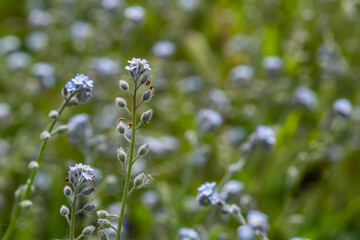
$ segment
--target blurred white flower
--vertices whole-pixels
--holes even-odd
[[[83,21],[77,21],[73,23],[71,27],[71,34],[75,39],[79,39],[81,40],[86,38],[90,36],[92,32],[89,24]]]
[[[134,5],[129,7],[128,7],[124,9],[124,14],[125,18],[126,18],[133,21],[137,22],[141,22],[145,17],[145,12],[144,8],[138,5]]]
[[[48,12],[43,10],[37,9],[32,9],[28,16],[28,21],[32,24],[36,26],[45,26],[49,25],[52,21],[52,15]]]
[[[0,39],[0,52],[1,54],[5,54],[9,52],[17,50],[20,48],[21,43],[20,38],[14,35],[8,35],[1,38]]]
[[[26,39],[26,46],[31,50],[35,51],[40,50],[44,48],[48,45],[48,39],[49,41],[47,34],[46,34],[43,32],[33,32],[29,34]]]
[[[159,41],[154,44],[152,48],[153,52],[157,57],[166,58],[167,58],[171,56],[175,53],[176,49],[176,45],[172,42],[167,40],[162,40],[164,41]]]
[[[29,54],[25,52],[21,51],[17,51],[10,54],[7,58],[7,64],[9,68],[15,70],[27,67],[29,65],[31,58]]]

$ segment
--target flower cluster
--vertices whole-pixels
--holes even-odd
[[[84,183],[88,181],[94,181],[95,178],[94,169],[93,169],[88,165],[84,165],[80,163],[81,164],[77,164],[73,167],[70,166],[70,171],[68,172],[69,176],[69,181],[73,184],[80,184]]]
[[[129,71],[129,75],[134,79],[136,83],[138,79],[142,74],[147,73],[147,75],[149,75],[148,70],[151,70],[147,60],[138,58],[134,58],[130,61],[127,61],[131,64],[130,65],[125,67],[125,69]],[[142,80],[141,83],[144,83]]]
[[[76,96],[76,100],[80,102],[84,102],[88,100],[92,95],[93,86],[93,80],[92,80],[87,76],[83,74],[79,74],[66,83],[63,92],[64,96],[66,97],[71,94],[73,94]]]
[[[203,184],[198,188],[197,200],[200,205],[204,206],[208,206],[209,204],[216,205],[220,202],[220,196],[215,190],[216,182],[212,182],[212,183],[207,182]]]

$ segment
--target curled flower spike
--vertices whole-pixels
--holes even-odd
[[[134,78],[135,82],[137,82],[138,78],[143,74],[147,72],[151,69],[149,65],[147,60],[138,58],[134,58],[130,61],[127,61],[131,64],[130,65],[125,67],[125,69],[129,71],[130,76]]]
[[[92,95],[92,91],[94,86],[93,81],[87,76],[83,74],[79,74],[66,83],[63,93],[65,97],[72,93],[78,92],[78,94],[76,94],[76,100],[80,102],[84,102],[88,100]]]
[[[85,183],[87,181],[94,181],[95,177],[94,173],[94,169],[93,169],[88,165],[84,165],[80,163],[81,164],[77,164],[73,167],[70,167],[70,171],[68,172],[69,176],[69,179],[75,179],[75,182],[81,183]]]
[[[198,188],[198,191],[197,200],[200,205],[205,206],[210,205],[208,204],[216,205],[220,202],[220,198],[219,194],[215,192],[216,181],[211,183],[206,182]]]

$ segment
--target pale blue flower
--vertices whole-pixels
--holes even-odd
[[[178,240],[201,240],[201,238],[199,234],[195,229],[189,228],[180,228],[178,232]]]
[[[144,8],[138,5],[135,5],[128,7],[125,9],[124,10],[124,14],[125,18],[126,18],[135,22],[140,22],[144,19],[145,15],[145,11]]]
[[[349,117],[351,114],[353,110],[352,104],[351,103],[348,99],[342,98],[340,98],[335,101],[333,105],[333,108],[336,114],[338,114],[344,117]]]
[[[219,194],[215,192],[215,190],[216,182],[211,182],[213,183],[206,182],[199,187],[198,190],[197,200],[200,205],[205,206],[209,205],[210,203],[213,205],[219,204],[220,198]]]
[[[307,87],[299,86],[294,93],[295,103],[300,104],[310,109],[313,109],[317,104],[317,100],[316,93]]]
[[[159,41],[154,44],[152,48],[152,49],[154,53],[157,57],[166,58],[170,57],[171,56],[175,53],[176,49],[176,45],[172,42],[167,40],[162,40],[164,41]]]
[[[263,232],[267,232],[269,228],[268,217],[268,216],[263,213],[259,211],[251,210],[248,214],[246,218],[247,221],[249,225],[255,229],[258,229]]]
[[[269,149],[276,144],[276,136],[274,130],[270,127],[262,125],[259,125],[256,130],[255,134],[255,138],[258,144],[262,145],[265,149]]]
[[[242,225],[244,226],[240,226],[237,230],[239,240],[250,240],[254,239],[255,235],[255,231],[251,226],[247,225]]]

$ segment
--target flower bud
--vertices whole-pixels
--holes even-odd
[[[146,82],[148,79],[149,75],[147,74],[143,75],[143,76],[140,81],[140,85],[141,84],[147,83]]]
[[[143,173],[139,174],[136,178],[135,176],[134,183],[134,187],[139,188],[137,189],[141,188],[146,185],[150,183],[150,182],[153,178],[148,174]]]
[[[69,131],[69,129],[68,125],[60,125],[60,126],[56,128],[55,132],[58,134],[63,134]]]
[[[82,209],[83,211],[89,213],[95,210],[96,206],[95,204],[89,204],[91,203],[84,205]]]
[[[99,210],[98,212],[97,210],[97,216],[101,219],[103,219],[109,217],[109,213],[107,211],[103,210]]]
[[[92,234],[96,228],[95,227],[91,225],[92,226],[88,226],[83,229],[82,233],[84,236],[88,236]]]
[[[49,132],[47,131],[43,131],[40,136],[41,141],[42,140],[46,140],[50,139],[51,136]]]
[[[38,169],[39,167],[39,166],[38,162],[34,161],[31,161],[28,165],[29,170],[33,171]]]
[[[119,133],[120,134],[124,134],[126,129],[125,125],[120,121],[117,126],[117,130]]]
[[[150,148],[151,147],[147,144],[142,145],[139,149],[138,152],[139,155],[145,155],[149,152]]]
[[[143,93],[142,98],[143,102],[144,100],[145,102],[150,100],[152,95],[152,90],[148,89],[150,90],[147,90],[147,91]]]
[[[124,162],[125,162],[127,158],[127,154],[125,152],[122,147],[121,147],[117,149],[117,157],[119,161]]]
[[[127,90],[129,89],[129,85],[126,81],[122,80],[120,80],[119,83],[119,85],[121,89],[126,91]]]
[[[32,201],[28,200],[24,200],[19,203],[20,205],[23,209],[27,209],[31,207],[32,205]]]
[[[117,97],[115,100],[116,103],[118,107],[123,108],[126,106],[126,102],[123,98]]]
[[[146,123],[150,121],[152,117],[153,113],[152,109],[149,110],[143,113],[141,117],[141,121]]]
[[[67,207],[64,205],[62,205],[60,209],[60,214],[63,216],[65,216],[69,214],[69,211],[68,207]]]
[[[63,192],[65,196],[70,196],[72,194],[72,190],[69,186],[65,186]]]
[[[111,227],[111,222],[109,220],[105,219],[98,219],[98,223],[101,228],[107,228]]]
[[[109,240],[109,238],[107,234],[103,231],[99,231],[98,234],[99,240]]]
[[[49,118],[55,120],[56,118],[57,120],[59,116],[58,111],[54,110],[51,110],[49,113]]]
[[[93,187],[89,188],[87,188],[83,189],[82,194],[83,196],[87,196],[91,194],[91,193],[95,191],[95,188]]]

